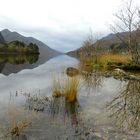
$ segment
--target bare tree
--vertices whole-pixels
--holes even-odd
[[[140,39],[140,29],[139,31],[140,23],[140,12],[138,7],[134,6],[134,0],[128,0],[125,4],[122,10],[121,8],[119,12],[115,14],[116,19],[117,17],[118,22],[115,23],[115,25],[111,25],[111,28],[112,30],[121,41],[122,42],[126,44],[127,44],[129,53],[131,56],[131,61],[135,64],[140,64],[140,49],[139,45]],[[124,34],[120,33],[122,32],[126,33]]]
[[[93,34],[91,30],[86,40],[84,41],[80,50],[80,54],[82,58],[86,58],[85,57],[89,59],[93,59],[94,57],[95,62],[93,63],[97,63],[99,56],[100,56],[103,49],[102,47],[103,43],[102,39],[100,39],[102,35],[99,33],[97,33]]]

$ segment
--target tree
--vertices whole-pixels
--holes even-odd
[[[86,40],[84,41],[83,42],[82,46],[80,50],[81,50],[81,53],[85,53],[83,54],[89,57],[95,55],[99,55],[97,54],[101,53],[102,47],[102,42],[103,44],[102,39],[100,39],[102,35],[99,33],[97,33],[93,34],[91,30],[89,34],[90,35],[88,35]]]
[[[116,21],[114,25],[111,25],[111,28],[112,30],[121,41],[122,42],[126,44],[127,44],[129,53],[131,56],[131,62],[134,64],[139,65],[140,63],[140,49],[139,45],[140,39],[140,13],[139,8],[134,5],[134,1],[132,0],[128,0],[128,2],[126,2],[122,10],[121,8],[119,12],[115,14],[115,16],[118,21],[117,23]],[[124,32],[125,34],[122,35],[120,32]]]

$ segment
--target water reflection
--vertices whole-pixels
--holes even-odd
[[[81,107],[78,101],[79,100],[77,100],[73,102],[69,102],[65,101],[65,98],[63,97],[59,97],[61,98],[52,98],[51,103],[50,101],[50,106],[49,111],[52,119],[55,120],[59,117],[62,116],[65,123],[68,120],[70,120],[72,126],[78,126],[78,125],[80,121],[80,117],[79,114],[80,116]]]
[[[25,93],[26,94],[22,94],[24,95],[26,99],[25,104],[25,109],[30,111],[43,112],[46,106],[48,106],[49,100],[49,98],[45,96],[41,96],[40,94],[38,95],[36,94],[31,96],[29,92],[29,94]]]
[[[103,80],[102,72],[97,69],[94,69],[88,66],[85,66],[80,68],[82,77],[84,81],[83,85],[84,83],[84,85],[87,89],[88,94],[91,93],[92,90],[98,90],[101,86],[102,88]]]
[[[82,73],[82,76],[84,81],[84,85],[87,85],[85,86],[87,89],[88,93],[91,93],[91,90],[96,90],[100,88],[102,86],[103,82],[103,77],[99,71],[93,71],[89,73]]]
[[[89,132],[90,128],[86,127],[82,118],[81,113],[82,109],[78,100],[76,100],[73,102],[67,102],[64,97],[58,97],[60,98],[52,97],[49,98],[45,96],[41,96],[40,94],[36,95],[32,95],[25,93],[26,94],[21,94],[24,95],[26,99],[25,104],[25,109],[30,111],[41,112],[44,116],[45,114],[48,115],[44,117],[48,117],[51,119],[48,121],[55,123],[60,123],[63,127],[64,125],[69,126],[68,129],[69,130],[65,130],[67,133],[67,138],[70,139],[82,139],[83,135],[85,138],[86,139],[88,139]],[[57,139],[63,139],[64,135],[59,135]],[[43,121],[44,120],[41,120],[45,123],[47,123]]]
[[[57,56],[58,55],[48,54],[44,54],[43,56],[38,54],[34,54],[22,55],[1,55],[0,53],[0,73],[5,74],[3,75],[8,75],[12,73],[17,73],[24,69],[32,69],[39,66],[39,65],[44,64],[44,63],[52,58]]]
[[[99,67],[95,68],[97,67],[93,67],[92,63],[91,65],[92,58],[88,58],[90,59],[88,61],[86,57],[85,59],[80,59],[79,67],[82,77],[84,81],[83,85],[84,83],[84,85],[87,89],[88,93],[91,93],[92,90],[97,90],[102,86],[103,82],[103,78],[102,74],[103,76],[102,72],[97,68]]]
[[[2,73],[6,75],[10,75],[9,74],[18,72],[23,69],[33,67],[32,64],[36,63],[37,62],[39,58],[39,54],[22,55],[4,55],[0,54],[0,73]]]
[[[70,139],[79,140],[83,139],[86,140],[92,140],[94,136],[92,134],[93,129],[91,128],[87,125],[85,119],[84,121],[84,116],[82,114],[82,108],[78,100],[76,100],[73,102],[67,102],[64,97],[61,97],[57,98],[52,98],[51,102],[50,103],[49,113],[50,113],[51,120],[56,123],[57,122],[62,122],[62,125],[66,125],[68,130],[65,130],[67,134],[67,138],[65,139],[72,140]],[[58,139],[63,139],[63,136],[59,136]]]
[[[31,64],[35,63],[38,59],[39,58],[39,54],[33,54],[31,55],[0,55],[0,64],[14,64],[18,65],[19,64],[23,64],[27,63]]]
[[[115,119],[117,126],[118,126],[124,130],[129,130],[127,129],[134,130],[139,130],[140,126],[140,81],[136,80],[129,80],[123,88],[119,95],[112,100],[108,105],[108,109],[109,109],[111,114],[110,117],[113,117]]]
[[[15,104],[10,98],[10,101],[8,107],[6,111],[5,116],[2,122],[1,121],[0,135],[0,139],[5,140],[27,140],[27,138],[25,134],[26,134],[25,131],[29,128],[31,127],[33,118],[35,118],[35,116],[34,112],[28,112],[24,110],[25,109],[20,106],[16,105]]]

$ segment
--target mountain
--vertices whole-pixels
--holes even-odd
[[[61,53],[52,49],[42,42],[32,37],[26,37],[16,32],[11,32],[10,30],[6,29],[5,29],[0,32],[0,41],[3,42],[3,41],[8,43],[14,41],[19,41],[23,42],[28,45],[30,43],[36,44],[39,48],[39,52],[40,52],[38,60],[34,63],[31,64],[27,63],[15,65],[7,63],[8,62],[5,62],[6,59],[7,61],[7,57],[5,60],[4,58],[4,62],[0,62],[0,73],[3,73],[4,75],[8,75],[12,73],[17,73],[22,70],[25,69],[32,69],[39,66],[40,65],[44,63],[50,59],[57,56],[61,54]],[[12,59],[16,59],[15,57]]]
[[[8,42],[15,41],[15,40],[23,42],[27,44],[32,43],[36,44],[39,48],[40,55],[39,58],[40,58],[39,61],[45,61],[45,59],[51,58],[56,56],[60,54],[61,53],[57,51],[52,49],[44,43],[32,37],[26,37],[16,32],[11,32],[10,30],[6,29],[5,29],[1,31],[1,33],[7,43]]]
[[[121,38],[125,39],[128,34],[127,32],[124,32],[115,34],[112,33],[104,37],[99,40],[97,41],[99,42],[97,42],[91,46],[92,47],[93,47],[97,44],[96,43],[101,42],[101,47],[106,48],[104,49],[108,49],[112,44],[121,43],[122,42],[117,36],[121,37]],[[86,49],[83,49],[82,47],[80,48],[76,49],[78,50],[74,50],[66,53],[68,54],[66,55],[75,56],[79,54],[79,52],[80,52]]]
[[[0,32],[0,43],[4,43],[5,42],[4,38]]]

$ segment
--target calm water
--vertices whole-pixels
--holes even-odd
[[[89,74],[84,75],[84,74],[80,76],[80,83],[77,100],[72,103],[65,102],[63,98],[52,98],[52,88],[54,78],[59,77],[66,77],[66,68],[71,66],[78,68],[79,62],[74,58],[63,55],[54,58],[41,65],[32,69],[23,69],[17,73],[11,73],[8,75],[0,74],[0,121],[0,134],[1,140],[11,140],[11,128],[17,124],[17,122],[20,127],[22,132],[20,139],[25,140],[139,140],[140,138],[139,128],[140,124],[140,81],[123,81],[117,80],[113,78],[106,78],[102,76],[99,72],[95,71]]]

